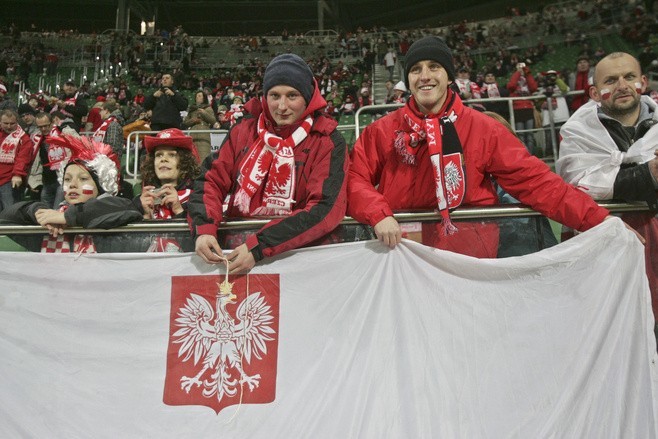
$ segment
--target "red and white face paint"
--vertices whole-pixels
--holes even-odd
[[[64,176],[63,183],[64,199],[70,204],[76,204],[83,203],[98,196],[98,190],[94,181],[89,172],[82,166],[76,164],[72,164],[67,167]]]
[[[617,53],[602,59],[597,65],[594,77],[594,84],[596,92],[593,96],[600,104],[603,112],[624,124],[629,125],[635,124],[640,111],[641,95],[646,85],[646,78],[642,75],[639,63],[634,57],[628,54],[621,54]]]

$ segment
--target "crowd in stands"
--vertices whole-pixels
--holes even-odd
[[[171,128],[202,131],[192,136],[200,161],[211,154],[210,130],[228,130],[245,114],[244,106],[251,98],[262,96],[264,75],[271,53],[306,50],[310,37],[289,34],[233,37],[221,43],[233,47],[243,55],[238,63],[221,61],[207,69],[201,68],[200,53],[211,47],[210,39],[196,36],[179,26],[171,32],[160,30],[148,38],[130,34],[81,35],[73,31],[53,33],[32,30],[24,35],[14,25],[6,32],[12,43],[0,51],[0,106],[3,133],[0,142],[12,136],[31,153],[20,162],[21,169],[1,171],[0,190],[4,207],[28,198],[38,198],[39,190],[52,180],[48,164],[54,157],[42,148],[47,134],[76,133],[110,145],[119,161],[124,153],[126,136],[132,131],[165,130]],[[618,0],[580,1],[578,8],[556,5],[545,8],[542,14],[525,14],[518,9],[502,21],[466,21],[438,29],[422,28],[392,32],[387,29],[355,30],[324,38],[327,44],[303,57],[316,78],[320,95],[327,101],[326,113],[337,119],[354,115],[359,108],[374,103],[374,65],[383,65],[386,74],[377,80],[386,86],[386,98],[381,103],[404,104],[410,96],[405,83],[394,78],[396,67],[403,60],[411,44],[425,35],[438,35],[452,47],[457,74],[453,88],[465,100],[541,95],[543,100],[515,100],[511,115],[505,102],[473,102],[473,108],[500,113],[507,121],[513,116],[515,128],[531,153],[552,152],[548,133],[545,147],[538,151],[534,129],[553,125],[559,127],[587,98],[592,66],[607,53],[600,47],[592,48],[586,34],[574,34],[579,25],[601,31],[615,31],[637,48],[637,55],[645,72],[658,71],[658,58],[653,49],[657,29],[655,16],[637,5],[630,6]],[[113,67],[112,72],[94,81],[86,78],[65,80],[54,90],[38,90],[34,79],[42,75],[51,78],[59,71],[58,65],[68,54],[49,45],[49,38],[81,40],[100,60]],[[558,34],[567,47],[578,47],[579,54],[572,64],[539,71],[533,69],[557,48],[544,42]],[[47,199],[53,209],[63,198],[49,187]],[[520,48],[517,43],[528,35],[536,35],[536,40]],[[117,194],[132,198],[132,188],[119,187]],[[570,91],[580,91],[582,95],[566,95]],[[48,38],[29,38],[30,33]]]

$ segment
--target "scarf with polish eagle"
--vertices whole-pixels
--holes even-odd
[[[402,108],[404,124],[403,129],[395,132],[394,147],[404,163],[412,166],[416,165],[416,156],[420,145],[426,142],[432,166],[436,187],[437,209],[442,217],[444,235],[454,234],[457,230],[450,218],[449,209],[454,209],[462,203],[466,191],[465,170],[465,164],[463,158],[463,148],[454,125],[463,109],[463,103],[452,90],[448,89],[447,93],[446,102],[441,110],[436,114],[424,115],[418,111],[416,101],[412,96],[409,104]]]
[[[63,233],[55,237],[49,234],[43,237],[41,248],[41,253],[70,253],[71,249],[69,239]],[[73,253],[96,253],[96,248],[91,235],[77,234],[73,237]],[[69,206],[68,204],[62,204],[58,210],[61,212],[65,212]]]
[[[23,129],[18,124],[17,128],[12,132],[7,135],[0,145],[0,163],[7,163],[9,164],[14,163],[19,144],[22,137],[25,133]]]
[[[254,216],[290,215],[294,201],[295,185],[295,168],[293,148],[300,143],[308,136],[313,124],[313,116],[307,116],[288,138],[284,139],[269,132],[266,127],[264,114],[260,113],[258,121],[258,137],[243,160],[240,166],[240,174],[238,178],[238,189],[235,194],[234,202],[242,214]],[[252,209],[251,205],[253,198],[263,184],[265,185],[261,203]]]
[[[106,118],[96,131],[94,133],[92,136],[92,139],[98,142],[103,142],[105,137],[106,132],[110,124],[117,119],[115,116],[108,116],[110,117]]]

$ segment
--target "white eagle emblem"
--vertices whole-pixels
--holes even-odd
[[[448,192],[449,204],[459,197],[455,194],[462,184],[462,176],[458,166],[454,162],[450,162],[444,167],[445,183],[446,189]]]
[[[184,357],[183,362],[193,358],[195,367],[201,359],[203,367],[195,377],[183,376],[180,380],[182,389],[189,393],[193,386],[203,387],[202,395],[207,398],[216,397],[218,402],[222,400],[224,396],[231,397],[236,395],[238,386],[246,382],[251,392],[259,385],[260,373],[250,376],[246,375],[242,366],[243,357],[249,364],[253,355],[260,360],[262,355],[267,353],[267,341],[275,340],[269,336],[276,332],[270,326],[272,320],[271,309],[260,292],[251,294],[241,302],[236,311],[237,323],[226,309],[226,305],[234,303],[236,297],[232,292],[232,283],[225,282],[218,285],[215,311],[206,299],[197,294],[191,293],[184,306],[180,308],[174,324],[180,328],[173,334],[174,342],[181,345],[178,352],[178,357]],[[237,369],[240,379],[232,377],[230,369]],[[207,371],[209,376],[204,378]]]

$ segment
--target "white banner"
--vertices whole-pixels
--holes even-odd
[[[300,250],[258,265],[248,276],[230,276],[226,285],[220,268],[208,266],[192,255],[117,254],[95,255],[0,253],[0,438],[179,438],[183,437],[272,438],[656,438],[656,346],[641,243],[615,219],[558,246],[528,256],[498,260],[480,260],[430,248],[408,241],[391,251],[378,242],[355,243]]]

